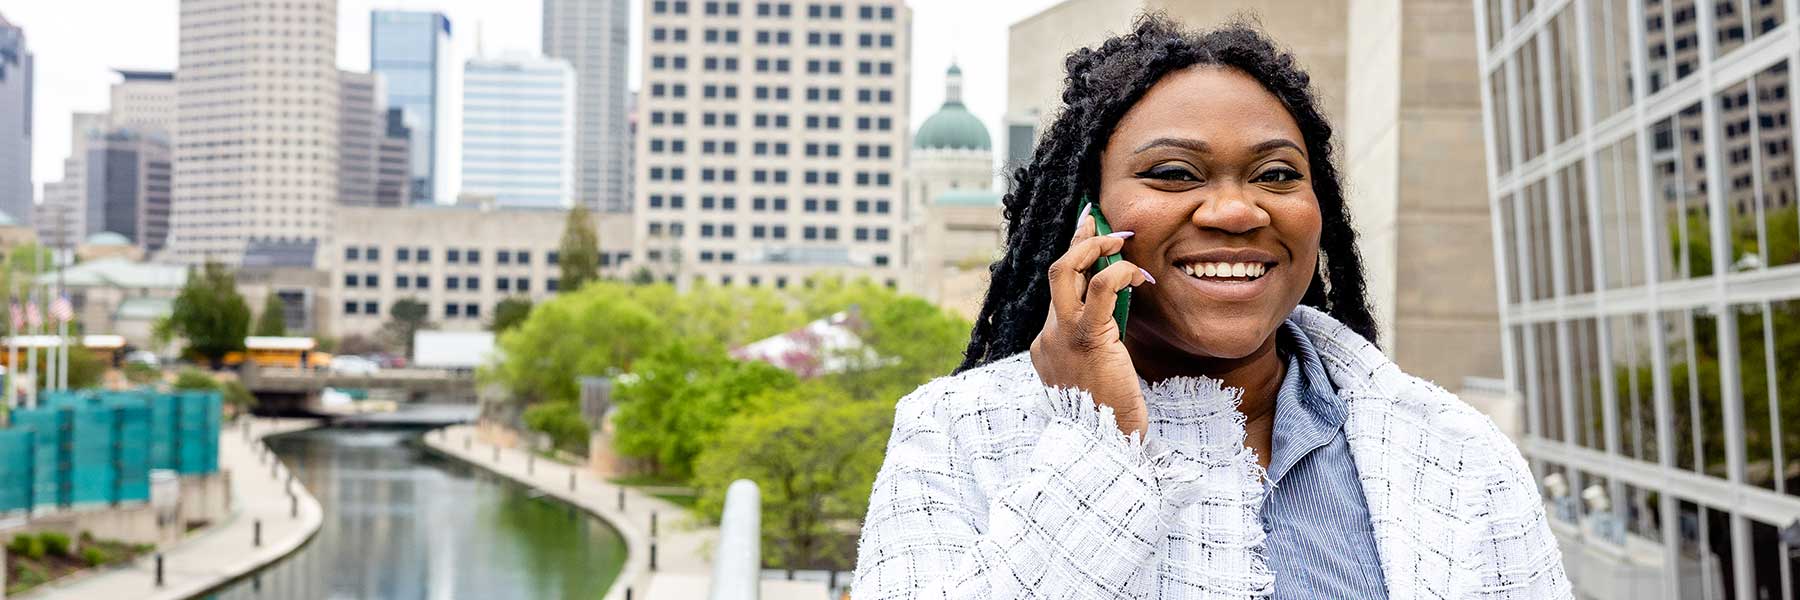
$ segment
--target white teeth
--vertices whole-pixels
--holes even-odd
[[[1194,277],[1207,277],[1256,278],[1266,274],[1267,266],[1261,263],[1188,263],[1180,265],[1181,270]]]

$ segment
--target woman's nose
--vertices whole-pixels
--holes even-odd
[[[1219,186],[1210,191],[1192,214],[1191,221],[1202,228],[1214,229],[1233,234],[1245,233],[1270,225],[1270,215],[1249,194],[1242,186]]]

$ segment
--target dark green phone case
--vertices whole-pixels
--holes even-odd
[[[1128,287],[1118,291],[1117,300],[1113,308],[1113,315],[1119,329],[1120,338],[1123,339],[1129,311],[1132,288]],[[1089,212],[1093,216],[1096,227],[1096,235],[1107,235],[1114,232],[1102,214],[1097,204],[1087,201],[1084,196],[1083,202],[1090,207]],[[1097,260],[1093,267],[1090,276],[1096,275],[1105,268],[1122,260],[1122,255],[1117,253],[1103,256]]]

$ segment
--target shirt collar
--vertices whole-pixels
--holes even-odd
[[[1272,442],[1272,452],[1268,474],[1269,482],[1276,483],[1308,454],[1325,445],[1340,431],[1346,419],[1347,407],[1335,392],[1315,347],[1297,324],[1290,320],[1283,323],[1278,333],[1278,347],[1282,352],[1286,368],[1278,393]]]

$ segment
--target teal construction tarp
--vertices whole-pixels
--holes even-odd
[[[148,501],[150,469],[171,469],[183,475],[202,475],[217,472],[221,398],[217,392],[174,392],[131,391],[127,392],[64,392],[45,394],[38,408],[12,411],[10,428],[0,430],[0,513],[50,506]]]

